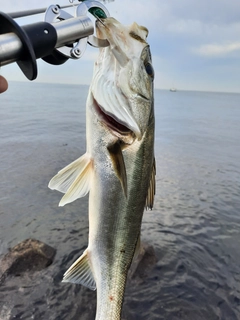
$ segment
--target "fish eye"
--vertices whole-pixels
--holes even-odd
[[[148,61],[145,65],[145,68],[148,75],[152,78],[154,78],[154,70],[152,66]]]

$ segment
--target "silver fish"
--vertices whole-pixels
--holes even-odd
[[[49,187],[65,193],[59,205],[64,205],[86,195],[89,191],[89,242],[88,247],[77,261],[68,269],[64,275],[63,281],[68,282],[79,283],[93,289],[97,289],[97,310],[95,320],[120,320],[127,275],[129,269],[140,242],[140,231],[144,207],[152,209],[155,191],[154,129],[153,78],[154,74],[149,46],[146,41],[148,33],[147,29],[134,23],[129,27],[124,26],[113,18],[106,18],[96,23],[98,37],[109,40],[109,47],[101,48],[98,58],[95,64],[93,77],[88,96],[86,110],[87,118],[87,149],[84,155],[60,171],[49,183]]]

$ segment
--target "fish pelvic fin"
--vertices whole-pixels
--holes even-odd
[[[82,255],[76,260],[64,274],[62,282],[69,282],[78,284],[82,284],[82,285],[87,287],[92,290],[96,290],[96,283],[95,281],[90,267],[88,255],[88,250],[86,249]]]
[[[148,192],[146,200],[145,207],[148,211],[148,209],[152,210],[154,202],[154,198],[156,190],[156,184],[155,180],[156,172],[156,168],[155,157],[154,159],[152,169],[151,177],[150,180],[149,185]]]
[[[61,200],[58,206],[63,206],[68,203],[70,203],[81,197],[83,197],[89,192],[92,174],[92,160],[89,154],[85,153],[85,154],[61,170],[50,180],[48,187],[53,190],[57,190],[65,194]]]
[[[107,148],[109,152],[113,165],[115,171],[118,178],[119,178],[125,197],[127,198],[127,177],[125,164],[122,152],[121,144],[119,142],[115,142],[117,143],[111,145]]]

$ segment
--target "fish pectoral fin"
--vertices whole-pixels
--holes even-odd
[[[120,143],[118,143],[118,142],[107,147],[113,164],[114,169],[118,178],[119,178],[125,197],[127,198],[127,177],[125,164],[124,160]]]
[[[152,210],[154,202],[154,199],[156,188],[155,178],[156,174],[156,167],[155,158],[154,158],[152,170],[152,172],[149,184],[148,192],[146,200],[145,208],[148,210],[148,209]]]
[[[92,169],[92,161],[89,154],[85,153],[84,155],[73,162],[58,172],[58,174],[53,177],[49,183],[49,188],[53,190],[57,190],[65,194],[61,200],[58,206],[63,206],[68,203],[72,202],[81,197],[83,197],[89,192],[91,179]]]
[[[92,290],[96,290],[96,285],[89,263],[88,253],[86,249],[83,254],[75,261],[65,273],[62,282],[69,282],[78,284],[82,284],[82,285],[87,287]]]

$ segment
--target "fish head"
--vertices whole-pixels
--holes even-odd
[[[153,116],[153,85],[154,71],[152,65],[150,49],[146,39],[148,34],[148,30],[134,22],[131,26],[124,26],[114,18],[111,17],[99,20],[96,23],[97,37],[108,40],[110,46],[100,49],[99,55],[95,63],[92,85],[90,89],[102,119],[114,134],[120,138],[131,134],[134,139],[130,139],[132,142],[136,137],[140,141],[144,133],[147,129],[150,120]]]

